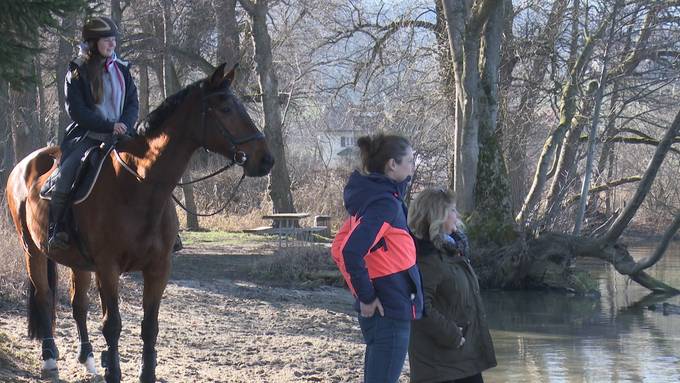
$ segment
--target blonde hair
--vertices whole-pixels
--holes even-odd
[[[428,239],[433,240],[447,233],[443,233],[443,226],[450,209],[455,209],[455,198],[452,192],[441,188],[435,189],[427,189],[419,193],[411,203],[409,207],[408,216],[408,225],[415,236],[420,239]],[[459,219],[455,226],[462,229],[462,223]]]

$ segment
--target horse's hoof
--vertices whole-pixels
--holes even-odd
[[[51,359],[48,359],[43,361],[43,365],[41,371],[41,377],[44,379],[51,379],[58,378],[58,369],[57,364],[55,359],[49,358]]]
[[[105,371],[105,379],[106,383],[120,383],[121,381],[121,376],[120,371],[115,371],[115,372],[110,369],[107,368]]]
[[[92,375],[97,375],[97,369],[95,363],[95,361],[93,355],[90,355],[83,364],[85,366],[86,372]]]
[[[139,378],[139,382],[142,383],[154,383],[156,382],[156,378],[154,369],[148,368],[143,367],[145,366],[141,366],[140,369]]]
[[[155,375],[147,376],[140,375],[139,383],[154,383],[156,382],[156,378]]]

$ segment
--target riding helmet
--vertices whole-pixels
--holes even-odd
[[[91,17],[85,21],[82,32],[82,37],[84,41],[108,37],[116,37],[118,34],[118,28],[111,18],[103,16],[96,17]]]

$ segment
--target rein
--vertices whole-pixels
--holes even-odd
[[[230,145],[229,150],[234,153],[229,163],[216,171],[212,173],[194,180],[186,182],[178,182],[174,186],[184,186],[200,182],[215,176],[227,170],[235,165],[244,166],[248,158],[246,153],[238,149],[238,146],[255,140],[262,140],[266,138],[263,133],[256,129],[256,133],[243,138],[235,138],[218,118],[217,120],[220,131]],[[208,125],[206,121],[207,113],[215,110],[211,107],[208,107],[206,102],[209,98],[217,95],[227,97],[234,97],[229,88],[205,94],[205,83],[201,84],[202,101],[201,122],[203,129],[203,141],[206,142]],[[173,201],[189,214],[196,216],[206,217],[213,216],[220,213],[225,210],[236,195],[236,193],[246,175],[244,170],[243,174],[233,189],[230,197],[223,207],[212,213],[199,213],[191,211],[183,204],[179,200],[174,194],[171,194]],[[120,156],[118,152],[114,147],[113,151],[117,160],[125,169],[140,181],[146,180],[127,164]],[[237,110],[241,117],[252,124],[252,121],[246,113],[238,107]]]
[[[172,193],[172,199],[184,210],[189,214],[196,216],[205,217],[213,216],[220,213],[226,209],[235,196],[238,189],[242,182],[245,177],[245,171],[232,191],[231,195],[223,207],[214,212],[210,213],[199,213],[190,211],[187,207],[182,204],[179,199]]]

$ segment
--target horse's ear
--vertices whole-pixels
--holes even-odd
[[[232,69],[224,76],[224,79],[228,82],[228,86],[232,85],[235,77],[236,68],[237,69],[239,64],[237,62]]]
[[[225,75],[224,71],[226,64],[227,63],[221,63],[223,64],[219,65],[212,75],[210,79],[210,84],[212,88],[216,88],[220,86],[224,80]]]

